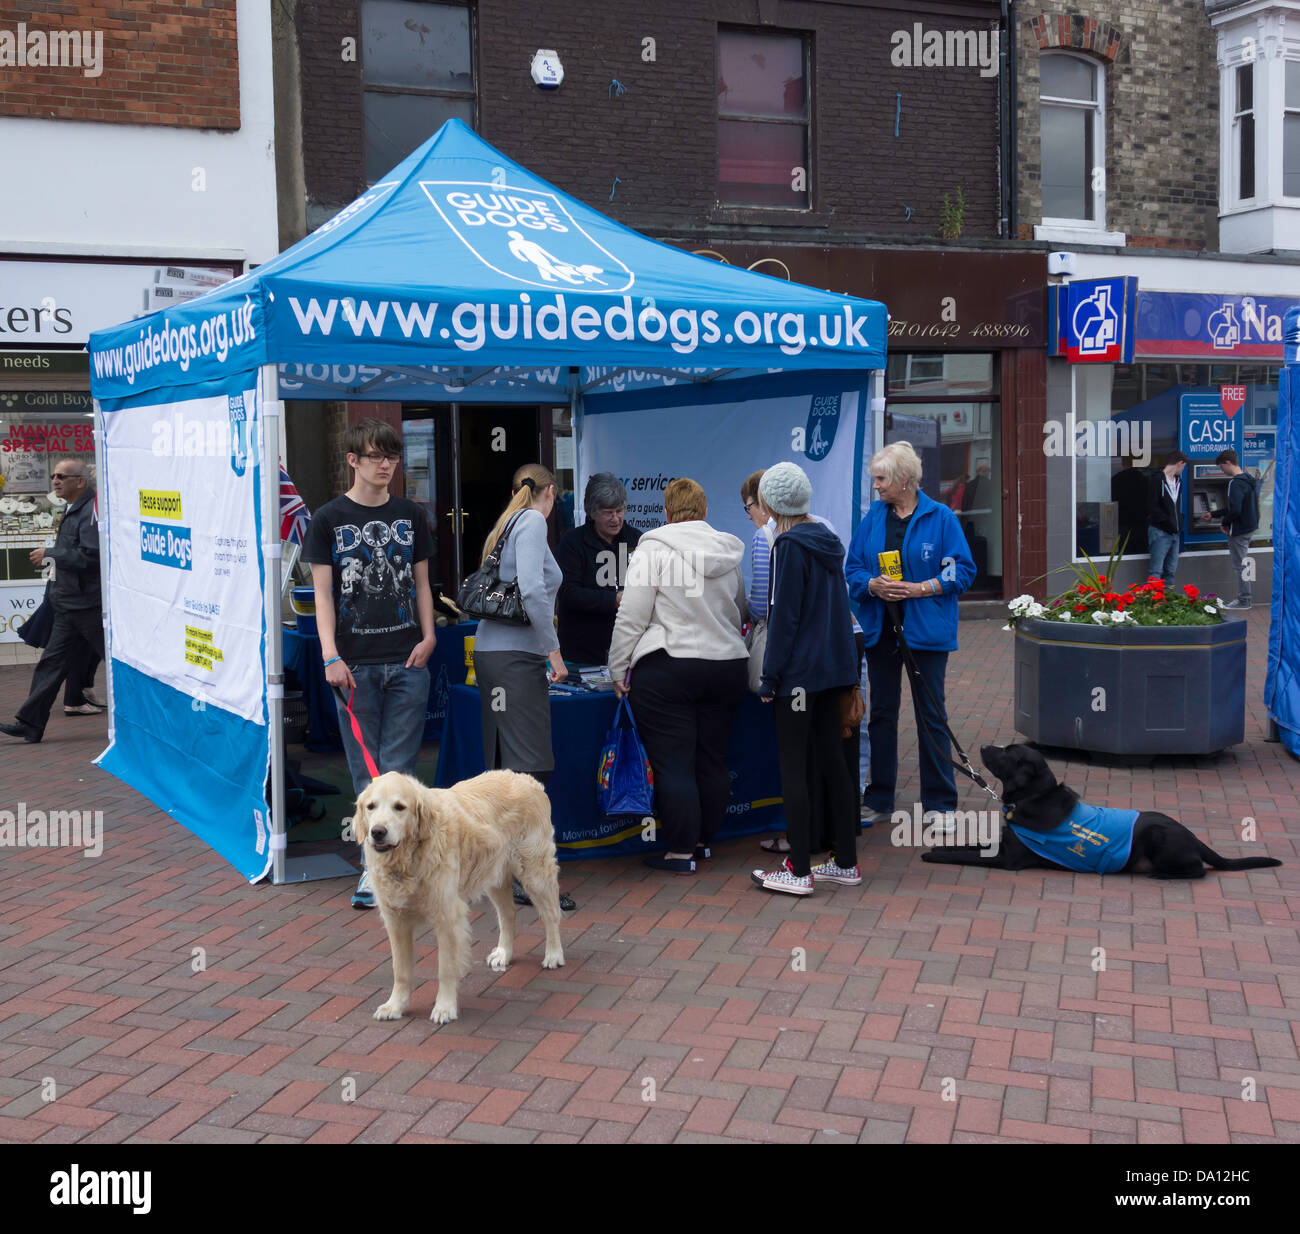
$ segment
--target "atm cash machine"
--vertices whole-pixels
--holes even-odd
[[[1228,509],[1228,487],[1230,478],[1223,473],[1217,463],[1190,462],[1184,473],[1184,486],[1187,504],[1184,514],[1185,543],[1194,544],[1224,539],[1221,525]]]

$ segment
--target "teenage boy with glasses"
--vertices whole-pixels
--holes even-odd
[[[29,554],[30,562],[39,567],[50,561],[54,568],[49,594],[55,621],[44,652],[34,671],[29,697],[18,711],[15,723],[0,724],[0,732],[34,743],[42,740],[53,702],[66,678],[75,673],[80,679],[93,655],[103,659],[104,649],[101,602],[99,529],[94,517],[94,490],[86,463],[79,459],[59,460],[52,475],[55,492],[67,503],[52,548],[38,548]]]
[[[305,538],[303,559],[312,566],[317,624],[327,682],[349,698],[365,744],[381,774],[391,770],[413,775],[423,733],[429,688],[427,663],[436,645],[433,600],[428,580],[428,562],[434,546],[426,512],[416,502],[389,494],[389,486],[399,464],[401,444],[396,431],[384,421],[368,417],[349,427],[343,439],[354,481],[346,493],[323,505],[312,518]],[[361,794],[371,781],[344,702],[336,696],[342,737],[356,796]],[[352,901],[355,908],[375,907],[368,871],[364,870]]]

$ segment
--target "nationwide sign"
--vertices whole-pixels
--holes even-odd
[[[1065,357],[1070,363],[1131,363],[1134,356],[1134,333],[1137,278],[1115,277],[1106,279],[1079,281],[1049,287],[1049,355]]]
[[[1283,320],[1288,310],[1300,306],[1300,298],[1268,295],[1230,295],[1141,291],[1138,298],[1137,349],[1138,357],[1172,357],[1206,359],[1257,359],[1279,362],[1283,360]]]

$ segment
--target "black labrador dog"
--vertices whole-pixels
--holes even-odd
[[[1281,866],[1282,862],[1268,857],[1226,859],[1201,842],[1187,827],[1164,813],[1110,810],[1083,805],[1074,791],[1058,782],[1042,754],[1028,745],[1014,744],[1004,747],[988,745],[981,748],[982,763],[1001,781],[1004,821],[999,851],[990,857],[980,846],[938,847],[923,853],[922,860],[932,863],[986,866],[999,869],[1053,868],[1102,873],[1147,871],[1155,879],[1197,879],[1205,877],[1207,865],[1219,870],[1242,870]]]

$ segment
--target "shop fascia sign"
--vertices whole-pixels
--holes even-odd
[[[1300,298],[1269,295],[1226,295],[1210,293],[1143,292],[1139,298],[1139,356],[1180,357],[1211,359],[1225,358],[1283,360],[1284,319],[1288,310],[1300,305]]]
[[[81,262],[0,261],[0,348],[38,349],[53,345],[84,344],[92,331],[130,320],[146,312],[191,298],[230,279],[229,270],[190,266]]]
[[[1071,363],[1132,363],[1135,349],[1137,286],[1137,277],[1114,277],[1102,279],[1076,281],[1049,286],[1049,356],[1062,357]]]

